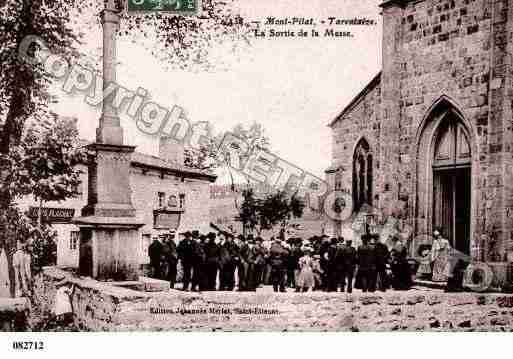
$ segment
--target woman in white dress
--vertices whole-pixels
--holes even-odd
[[[451,249],[449,241],[441,236],[440,231],[435,230],[433,244],[431,252],[431,258],[433,265],[432,281],[437,282],[446,282],[448,278],[448,272],[450,251]]]

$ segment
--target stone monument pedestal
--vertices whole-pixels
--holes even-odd
[[[138,280],[139,274],[139,255],[141,239],[138,230],[141,224],[135,223],[134,218],[112,218],[82,217],[75,220],[75,222],[80,228],[80,243],[79,274],[83,276],[89,276],[101,281],[111,280],[118,281],[125,281]]]
[[[144,224],[136,219],[136,211],[132,205],[129,178],[129,173],[131,157],[134,147],[130,146],[94,143],[88,146],[90,152],[88,168],[88,203],[82,210],[82,216],[74,219],[74,223],[80,227],[79,274],[101,280],[111,280],[122,281],[138,279],[140,246],[141,240],[138,229]]]

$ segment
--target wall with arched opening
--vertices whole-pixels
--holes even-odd
[[[415,201],[414,207],[415,229],[416,234],[429,234],[436,228],[440,229],[443,235],[451,241],[452,245],[464,253],[471,254],[474,238],[478,237],[476,225],[476,220],[478,197],[476,174],[480,173],[477,152],[476,138],[471,124],[459,109],[449,98],[442,96],[430,108],[420,125],[417,131]]]

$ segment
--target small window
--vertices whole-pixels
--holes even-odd
[[[165,193],[163,192],[159,192],[157,193],[158,207],[161,208],[165,206]]]
[[[176,196],[174,195],[170,195],[168,199],[168,207],[176,207],[178,206],[178,202]]]
[[[184,208],[185,206],[185,194],[183,193],[182,192],[179,196],[179,198],[180,208]]]
[[[79,236],[80,232],[78,231],[71,231],[70,234],[69,250],[77,250],[78,248]]]

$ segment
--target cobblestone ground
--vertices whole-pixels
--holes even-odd
[[[513,331],[513,295],[490,293],[445,293],[439,289],[415,287],[408,291],[394,291],[366,293],[356,290],[352,294],[319,292],[297,293],[291,288],[285,293],[274,293],[271,286],[260,287],[256,292],[185,292],[174,289],[164,292],[144,292],[125,289],[87,279],[73,279],[75,286],[72,298],[75,315],[74,325],[63,326],[53,321],[50,312],[55,294],[54,283],[60,280],[66,273],[56,270],[48,271],[44,280],[37,281],[35,298],[41,308],[35,308],[31,320],[33,330],[52,331],[58,330],[121,331],[327,331]]]
[[[497,298],[511,298],[492,294],[483,295],[471,293],[445,293],[441,290],[422,288],[414,288],[405,292],[388,291],[367,294],[356,290],[353,294],[316,292],[302,293],[294,293],[291,289],[286,293],[273,293],[271,286],[258,289],[257,293],[230,293],[224,292],[194,293],[173,291],[172,300],[168,294],[162,294],[151,304],[163,309],[182,307],[191,310],[202,308],[225,308],[233,310],[230,314],[154,314],[150,316],[141,315],[141,309],[146,307],[132,308],[125,313],[128,320],[120,327],[114,330],[152,330],[223,331],[512,331],[513,311],[511,301]],[[279,313],[275,315],[243,314],[233,314],[236,307],[277,309]]]

